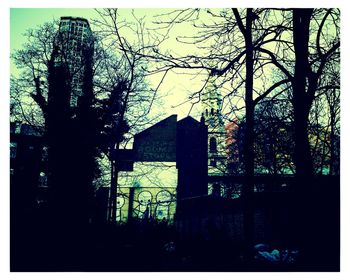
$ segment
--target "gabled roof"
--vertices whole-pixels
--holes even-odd
[[[193,118],[194,117],[188,116],[178,121],[178,123],[192,123],[199,124],[200,122]]]
[[[135,137],[140,135],[147,134],[151,131],[158,128],[162,127],[166,127],[167,126],[171,123],[175,122],[176,124],[177,116],[178,115],[174,114],[151,126],[135,135]]]

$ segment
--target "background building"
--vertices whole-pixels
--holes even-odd
[[[43,132],[41,128],[26,124],[22,124],[18,122],[11,122],[10,127],[10,194],[11,216],[11,222],[13,226],[26,222],[31,220],[38,209],[43,207],[46,201],[48,192],[47,183],[46,154],[47,150],[44,145]]]
[[[55,65],[61,65],[63,64],[68,66],[70,76],[71,88],[70,106],[75,107],[78,105],[79,97],[82,96],[83,89],[82,88],[86,67],[92,67],[92,58],[94,47],[94,40],[89,23],[86,19],[78,17],[61,17],[59,28],[55,42],[55,46],[58,53],[55,60]]]
[[[226,174],[227,166],[226,134],[224,123],[221,111],[222,111],[222,98],[218,88],[215,84],[215,77],[210,77],[202,99],[202,116],[204,119],[205,123],[208,127],[208,176],[222,176]],[[209,185],[209,194],[214,192],[220,195],[220,182],[212,184]]]

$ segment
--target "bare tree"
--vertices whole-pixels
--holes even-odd
[[[94,153],[94,157],[98,157],[103,153],[109,153],[111,146],[117,141],[118,145],[131,137],[126,133],[138,131],[149,121],[146,117],[155,98],[145,82],[143,66],[138,60],[131,61],[123,52],[110,51],[110,45],[104,45],[105,41],[101,40],[98,31],[94,36],[94,53],[85,54],[84,60],[89,60],[93,68],[72,67],[72,61],[69,57],[70,50],[64,48],[68,45],[65,37],[60,35],[58,22],[44,24],[26,32],[27,42],[22,49],[14,52],[12,56],[20,72],[11,79],[11,106],[12,118],[36,125],[45,126],[48,133],[50,127],[62,128],[55,132],[59,139],[69,131],[75,135],[78,130],[87,137],[79,140],[85,142],[89,138],[94,147],[85,148],[90,149],[97,149]],[[66,102],[70,97],[70,86],[76,72],[82,70],[87,78],[83,83],[84,96],[90,96],[82,100],[85,106],[71,107]],[[77,122],[72,119],[84,119],[91,124],[87,127],[83,125],[77,130],[69,130],[69,126],[65,127],[64,123]],[[74,146],[69,141],[57,145],[68,147]],[[58,178],[49,180],[57,185],[59,181]],[[61,69],[57,68],[57,60],[60,60]],[[66,153],[55,153],[59,158]],[[55,140],[51,136],[47,133],[49,139]],[[101,175],[105,171],[100,171],[96,173]],[[89,130],[94,135],[87,135]],[[92,173],[97,171],[90,168]],[[58,104],[62,101],[66,105]],[[67,88],[62,88],[65,83]],[[79,145],[74,147],[79,150]],[[83,61],[82,65],[87,64]]]
[[[110,96],[117,95],[121,96],[116,104],[114,104],[112,130],[119,130],[126,124],[135,131],[131,134],[141,130],[144,126],[152,121],[149,117],[150,110],[156,99],[156,93],[163,80],[162,78],[156,89],[150,89],[146,86],[145,79],[147,71],[147,62],[144,55],[158,43],[152,40],[145,31],[142,19],[138,19],[134,16],[134,22],[125,21],[119,14],[118,9],[102,9],[97,11],[99,18],[93,21],[97,29],[96,32],[102,38],[106,48],[111,53],[117,54],[120,59],[119,63],[114,63],[110,59],[105,66],[109,84],[109,88],[112,88]],[[116,202],[119,170],[118,165],[118,152],[124,139],[116,138],[110,144],[109,148],[111,164],[111,186],[109,204],[109,221],[116,222]],[[131,42],[130,38],[124,37],[121,28],[129,29],[136,38],[135,42]],[[114,76],[121,64],[124,70],[122,78],[123,83],[118,83],[118,76]],[[157,116],[152,117],[157,119]]]
[[[24,121],[37,126],[45,126],[44,112],[46,109],[48,86],[47,80],[49,63],[53,49],[53,45],[58,27],[58,21],[46,23],[33,29],[29,29],[24,35],[26,38],[26,42],[23,46],[23,48],[12,53],[12,59],[21,73],[16,74],[11,77],[11,102],[13,106],[11,113],[12,120]]]
[[[293,89],[292,100],[294,115],[295,145],[295,157],[296,173],[298,177],[304,178],[312,176],[313,172],[313,166],[308,135],[308,128],[309,114],[321,80],[324,76],[325,72],[325,68],[328,64],[336,63],[337,51],[340,45],[339,32],[339,10],[333,9],[294,9],[292,12],[292,38],[293,49],[292,49],[294,60],[291,68],[290,61],[278,58],[274,53],[267,49],[262,47],[260,51],[266,53],[271,59],[274,64],[286,77],[291,84]],[[282,41],[281,44],[288,44]]]

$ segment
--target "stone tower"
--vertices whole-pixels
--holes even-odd
[[[202,101],[202,116],[204,119],[205,123],[208,127],[208,175],[223,175],[226,170],[226,152],[225,141],[226,135],[223,118],[221,113],[222,109],[222,98],[220,93],[215,83],[215,77],[210,77],[207,85],[205,89]]]

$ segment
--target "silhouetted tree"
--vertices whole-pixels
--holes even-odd
[[[249,197],[253,193],[254,159],[254,110],[256,105],[263,101],[268,96],[277,96],[285,91],[286,86],[292,89],[290,99],[293,110],[290,123],[294,145],[293,161],[298,181],[295,186],[304,194],[312,184],[311,178],[314,172],[310,146],[311,137],[309,123],[310,111],[314,103],[317,92],[321,89],[321,81],[327,77],[326,65],[339,64],[339,10],[335,9],[240,9],[204,10],[209,15],[203,15],[199,9],[188,9],[169,12],[171,19],[161,21],[167,28],[185,22],[192,22],[199,30],[198,34],[188,37],[181,36],[177,39],[187,44],[193,44],[199,47],[200,51],[192,55],[175,57],[170,53],[154,53],[153,57],[163,62],[155,71],[179,68],[198,70],[205,70],[218,77],[218,83],[225,93],[224,98],[234,113],[240,109],[244,109],[245,126],[242,156],[246,178],[243,193]],[[245,217],[247,238],[249,244],[252,239],[252,212],[248,206]],[[189,95],[189,100],[194,103],[201,100],[201,90]]]
[[[285,76],[291,84],[292,88],[292,96],[291,100],[293,105],[295,139],[295,152],[294,154],[297,177],[301,179],[299,186],[303,186],[302,181],[307,180],[313,175],[314,170],[310,147],[308,130],[309,114],[317,93],[321,80],[327,76],[325,70],[327,65],[334,63],[337,64],[338,50],[340,45],[339,32],[339,10],[335,9],[292,9],[292,18],[287,14],[284,15],[290,18],[292,25],[292,44],[294,59],[293,61],[287,56],[281,57],[266,48],[260,48],[260,51],[265,53],[270,57],[272,62]],[[281,46],[290,44],[280,40]],[[327,25],[328,32],[324,29]]]
[[[125,65],[126,57],[115,52],[108,51],[108,47],[103,46],[102,39],[96,34],[94,40],[95,45],[93,52],[85,50],[82,60],[84,65],[92,65],[84,68],[82,89],[84,93],[80,98],[78,107],[70,107],[69,102],[71,94],[71,82],[75,73],[70,65],[64,64],[68,61],[65,53],[70,51],[66,46],[65,38],[58,36],[58,22],[51,22],[27,31],[26,36],[28,40],[21,50],[16,51],[11,55],[22,75],[11,77],[11,114],[12,120],[18,120],[37,125],[46,127],[50,164],[49,184],[56,186],[52,189],[63,191],[54,192],[52,196],[58,208],[62,208],[62,199],[71,201],[72,208],[75,201],[79,201],[78,196],[86,198],[84,207],[77,207],[79,213],[86,218],[90,210],[85,208],[91,204],[92,184],[99,177],[105,177],[104,162],[99,159],[104,154],[109,155],[111,146],[129,139],[125,137],[128,131],[139,131],[149,121],[145,118],[154,100],[154,94],[147,88],[141,65]],[[85,186],[85,191],[80,190],[81,186]],[[59,67],[55,60],[61,61]],[[96,159],[101,168],[97,168]],[[76,65],[79,70],[83,65]]]
[[[156,94],[159,87],[163,80],[163,78],[155,89],[151,89],[145,86],[145,77],[147,73],[147,61],[144,54],[154,47],[154,43],[146,36],[143,22],[135,17],[135,22],[128,22],[121,19],[117,9],[96,9],[100,17],[94,21],[99,33],[110,50],[120,57],[121,64],[124,68],[123,75],[118,77],[110,73],[110,69],[115,69],[117,74],[119,64],[109,60],[106,66],[109,79],[110,96],[113,104],[109,112],[113,119],[111,126],[112,132],[116,130],[127,132],[129,129],[134,132],[140,131],[150,120],[148,115],[156,99]],[[111,163],[111,185],[109,201],[109,220],[114,223],[116,220],[116,204],[119,168],[118,167],[118,152],[124,139],[116,136],[110,143],[109,151]],[[122,34],[120,25],[127,26],[136,31],[132,34],[138,39],[133,42]],[[115,81],[119,81],[121,77],[121,82],[112,84]],[[113,103],[114,100],[118,101]]]

